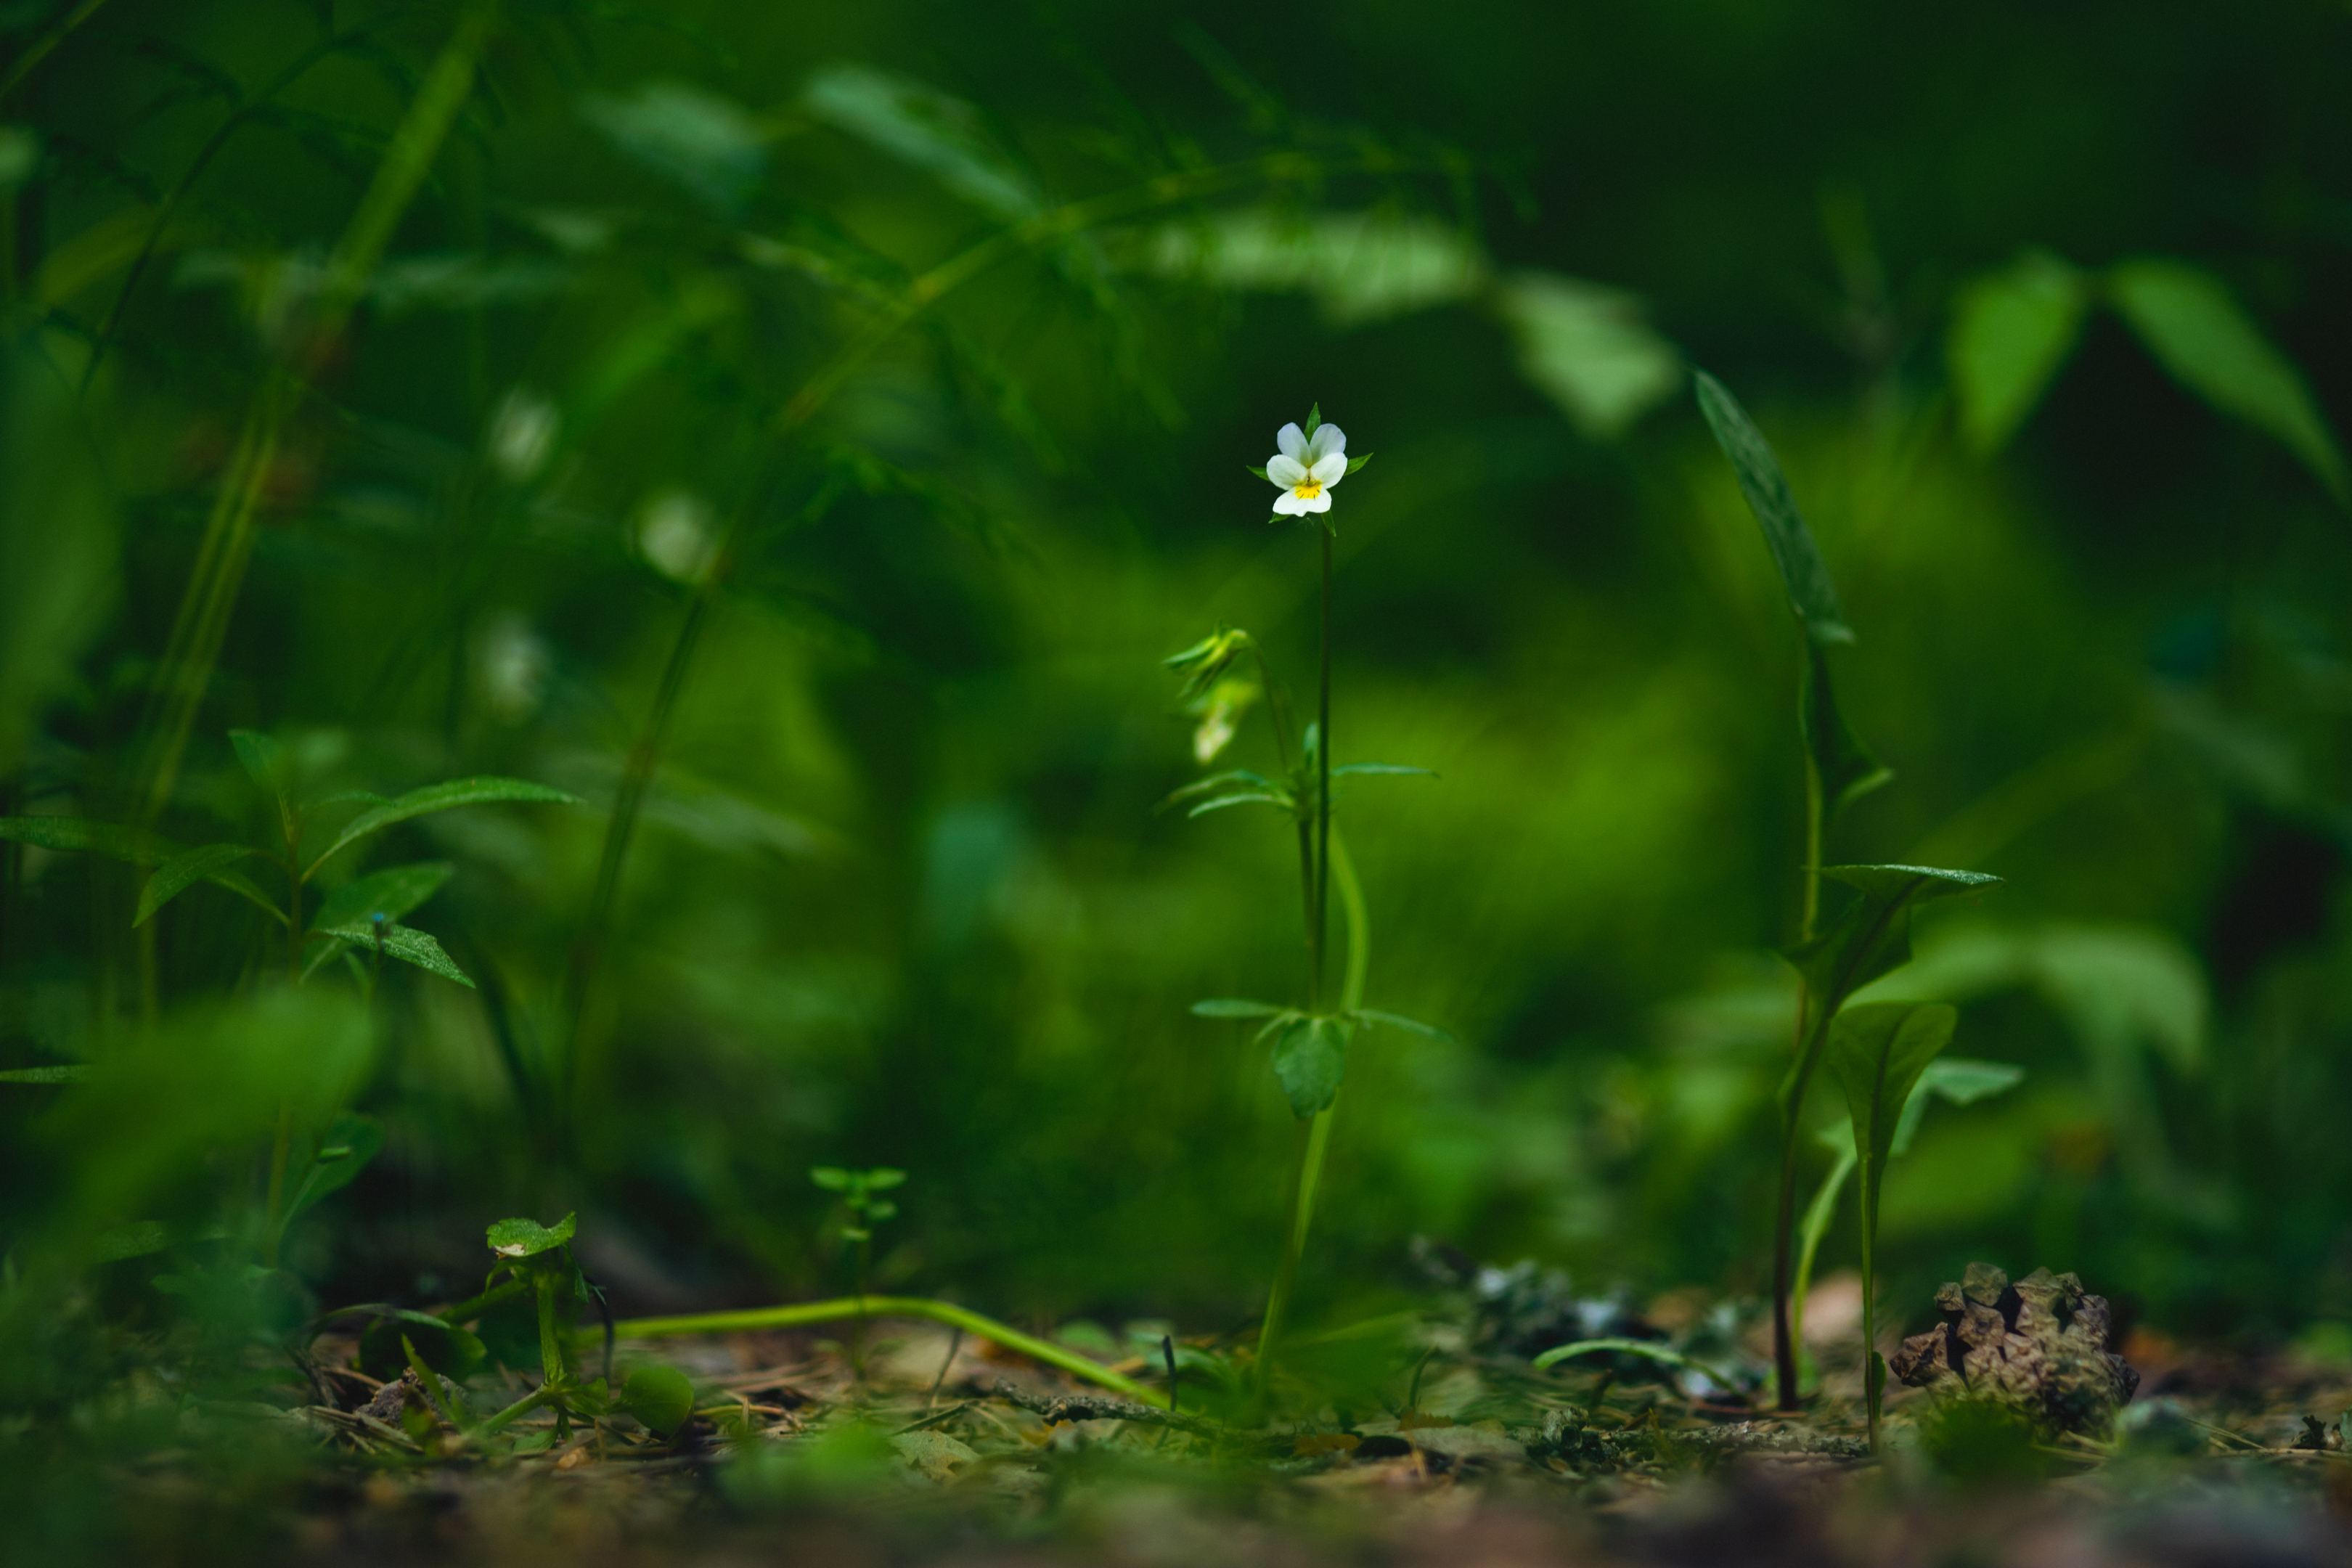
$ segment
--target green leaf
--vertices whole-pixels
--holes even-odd
[[[90,1076],[90,1068],[84,1063],[0,1070],[0,1083],[15,1083],[42,1085],[71,1083],[86,1081]]]
[[[1727,1389],[1738,1386],[1733,1376],[1656,1342],[1612,1337],[1576,1342],[1541,1352],[1533,1359],[1533,1365],[1540,1369],[1582,1354],[1601,1352],[1629,1354],[1654,1361],[1664,1365],[1703,1372]]]
[[[2091,292],[2081,272],[2046,250],[2029,250],[2004,270],[1975,279],[1960,291],[1945,348],[1961,432],[1969,446],[1982,456],[2000,449],[2032,410],[2077,343]]]
[[[1879,763],[1841,712],[1834,700],[1825,647],[1818,639],[1808,637],[1801,698],[1801,729],[1809,764],[1822,804],[1824,826],[1833,821],[1848,805],[1892,780],[1894,773]]]
[[[835,1167],[817,1167],[810,1169],[810,1177],[814,1185],[824,1190],[839,1192],[847,1190],[851,1181],[850,1173],[845,1169]]]
[[[2346,465],[2340,447],[2299,371],[2257,328],[2218,278],[2176,260],[2151,258],[2118,263],[2106,276],[2106,290],[2121,314],[2174,379],[2224,414],[2244,420],[2279,439],[2300,458],[2340,505],[2347,502]]]
[[[1366,453],[1350,458],[1345,471],[1346,475],[1352,475],[1369,464],[1377,454]]]
[[[1684,365],[1680,352],[1649,324],[1642,300],[1632,293],[1580,279],[1544,271],[1528,271],[1505,279],[1494,299],[1516,342],[1520,375],[1552,402],[1582,436],[1601,441],[1618,437],[1652,408],[1674,395]]]
[[[1211,999],[1197,1002],[1189,1009],[1194,1016],[1211,1018],[1257,1018],[1276,1016],[1286,1010],[1265,1003],[1238,999]]]
[[[735,214],[755,191],[763,174],[771,132],[745,108],[703,87],[670,79],[641,83],[625,97],[592,96],[582,106],[583,115],[627,155],[722,214]]]
[[[454,874],[454,864],[446,861],[428,861],[387,868],[359,878],[327,895],[320,905],[312,929],[322,930],[353,926],[368,928],[373,916],[380,913],[389,921],[399,921],[431,897]]]
[[[1270,476],[1265,468],[1259,466],[1245,466],[1246,471],[1262,480],[1271,483]]]
[[[1438,777],[1434,770],[1416,766],[1371,763],[1353,763],[1334,766],[1331,771],[1333,776],[1353,775]]]
[[[1330,1106],[1343,1078],[1349,1029],[1341,1020],[1325,1017],[1299,1016],[1279,1031],[1272,1048],[1272,1066],[1295,1114],[1304,1120]]]
[[[306,882],[322,864],[344,848],[373,833],[411,817],[470,805],[500,802],[580,804],[578,798],[560,790],[525,781],[487,776],[450,781],[412,791],[362,814],[345,826],[333,844],[303,873]]]
[[[460,1384],[488,1360],[484,1342],[469,1331],[426,1313],[404,1309],[378,1308],[361,1335],[357,1359],[363,1373],[390,1381],[408,1365],[407,1349],[411,1343],[443,1374]]]
[[[1235,209],[1160,226],[1145,238],[1136,260],[1145,271],[1220,289],[1309,294],[1328,323],[1344,328],[1475,299],[1489,281],[1490,267],[1482,249],[1457,228],[1423,216],[1393,211],[1294,212],[1261,206]]]
[[[1248,792],[1225,795],[1195,805],[1187,814],[1188,818],[1194,818],[1212,812],[1246,804],[1265,804],[1286,811],[1296,811],[1295,802],[1286,795],[1258,792]]]
[[[1207,794],[1237,783],[1245,783],[1263,790],[1272,790],[1276,787],[1272,781],[1255,772],[1235,769],[1205,777],[1172,791],[1161,803],[1162,806],[1174,804],[1199,795]]]
[[[286,1208],[289,1218],[351,1184],[381,1150],[384,1142],[382,1127],[373,1118],[347,1112],[337,1117],[323,1138],[309,1172]]]
[[[903,1184],[907,1178],[907,1173],[900,1168],[874,1168],[864,1173],[864,1184],[867,1191],[883,1191],[892,1189]]]
[[[1812,940],[1785,950],[1784,956],[1807,979],[1814,1006],[1832,1015],[1856,989],[1909,961],[1910,916],[1918,904],[1996,886],[2002,879],[1980,873],[1894,865],[1823,867],[1821,875],[1858,889],[1863,896],[1853,901]]]
[[[1823,643],[1851,643],[1854,636],[1845,624],[1832,579],[1797,506],[1777,458],[1766,439],[1727,389],[1703,370],[1693,374],[1700,406],[1721,449],[1731,462],[1745,498],[1759,522],[1795,609],[1811,640]]]
[[[132,925],[141,925],[185,889],[245,858],[263,853],[244,845],[224,843],[205,846],[184,851],[152,872],[142,892]]]
[[[1903,1112],[1926,1069],[1948,1044],[1957,1024],[1957,1011],[1949,1004],[1861,1003],[1837,1015],[1831,1026],[1824,1061],[1844,1089],[1853,1124],[1857,1158],[1863,1169],[1865,1200],[1874,1200],[1876,1184],[1893,1150]],[[1874,1223],[1874,1205],[1864,1224]]]
[[[1898,1118],[1890,1147],[1891,1153],[1898,1156],[1907,1152],[1930,1099],[1939,1096],[1958,1105],[1965,1105],[2014,1087],[2024,1076],[2024,1068],[2014,1065],[1967,1058],[1939,1058],[1928,1064]]]
[[[233,730],[229,733],[237,756],[254,783],[276,806],[282,837],[290,842],[296,837],[297,821],[287,789],[285,752],[282,746],[269,736],[253,731]]]
[[[980,113],[970,104],[922,83],[862,64],[844,62],[818,68],[803,91],[802,105],[810,114],[935,177],[945,188],[1001,221],[1014,222],[1036,215],[1045,204],[1033,180],[987,137]]]
[[[372,923],[355,923],[317,931],[312,933],[336,939],[362,952],[373,953],[381,939],[383,953],[472,988],[475,984],[454,963],[434,937],[425,931],[386,921],[380,933]]]
[[[184,853],[183,847],[159,835],[121,825],[74,817],[39,816],[0,818],[0,837],[54,850],[98,853],[139,865],[161,867]],[[222,868],[205,873],[203,879],[239,894],[283,924],[286,918],[259,889],[240,874]]]
[[[666,1437],[676,1432],[692,1415],[695,1393],[689,1378],[672,1366],[656,1364],[638,1367],[630,1373],[618,1395],[618,1405],[646,1426]]]
[[[1350,1015],[1351,1018],[1365,1024],[1392,1027],[1430,1039],[1449,1044],[1456,1043],[1454,1037],[1443,1030],[1402,1016],[1379,1010],[1358,1008]]]
[[[576,1232],[576,1215],[569,1214],[551,1228],[527,1217],[508,1218],[492,1224],[487,1231],[488,1244],[492,1251],[502,1258],[523,1258],[547,1252],[570,1241]]]

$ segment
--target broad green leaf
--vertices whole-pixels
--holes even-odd
[[[743,107],[703,87],[672,79],[645,82],[625,97],[592,97],[583,106],[583,115],[632,159],[726,216],[735,214],[756,190],[764,171],[770,130]]]
[[[1939,1057],[1927,1065],[1897,1120],[1890,1147],[1891,1154],[1899,1156],[1908,1151],[1929,1100],[1939,1096],[1958,1105],[1966,1105],[2014,1087],[2024,1076],[2024,1068],[2014,1065],[1973,1059]]]
[[[502,802],[579,804],[578,798],[560,790],[525,781],[487,776],[451,781],[414,790],[362,814],[345,826],[332,845],[314,860],[304,875],[307,881],[325,862],[344,848],[373,833],[415,816],[469,805]]]
[[[1196,1002],[1190,1009],[1194,1016],[1213,1018],[1259,1018],[1275,1016],[1286,1010],[1267,1004],[1242,999],[1212,999]]]
[[[1475,299],[1487,285],[1490,268],[1482,250],[1456,228],[1417,215],[1383,211],[1299,213],[1255,206],[1161,226],[1143,239],[1137,263],[1146,271],[1221,289],[1309,294],[1333,325],[1350,326]]]
[[[132,925],[141,925],[185,889],[243,858],[262,852],[238,844],[225,843],[206,846],[184,851],[152,871],[142,889]]]
[[[83,1082],[89,1078],[91,1069],[85,1064],[71,1064],[0,1070],[0,1083],[15,1083],[42,1085]]]
[[[1399,1015],[1377,1010],[1358,1008],[1349,1016],[1364,1024],[1391,1027],[1443,1043],[1454,1043],[1454,1037],[1444,1030]]]
[[[2151,258],[2118,263],[2106,276],[2106,289],[2116,307],[2174,379],[2224,414],[2244,420],[2279,439],[2298,457],[2341,505],[2347,501],[2346,464],[2339,444],[2297,368],[2264,336],[2218,278],[2176,260]]]
[[[434,937],[424,931],[386,921],[380,933],[370,921],[318,931],[313,933],[339,940],[362,953],[373,953],[380,939],[384,956],[393,957],[472,988],[475,984],[454,963]]]
[[[1892,771],[1880,764],[1841,712],[1835,701],[1825,647],[1818,639],[1808,637],[1801,700],[1801,730],[1813,782],[1819,790],[1824,825],[1833,821],[1848,805],[1893,780]]]
[[[830,1191],[847,1191],[851,1182],[851,1175],[845,1169],[835,1167],[816,1167],[810,1170],[812,1183],[821,1189]]]
[[[1338,1019],[1301,1016],[1280,1031],[1272,1047],[1273,1068],[1295,1114],[1304,1120],[1331,1105],[1344,1074],[1349,1027]]]
[[[1517,342],[1518,368],[1523,376],[1554,403],[1579,431],[1598,440],[1618,436],[1647,411],[1674,395],[1684,368],[1681,354],[1648,324],[1640,299],[1630,293],[1553,273],[1531,271],[1514,275],[1501,283],[1495,299]]]
[[[384,1140],[382,1127],[373,1118],[347,1112],[338,1117],[322,1140],[308,1173],[286,1208],[289,1218],[350,1184],[381,1151]]]
[[[229,734],[239,760],[252,780],[276,807],[281,837],[290,843],[296,835],[296,820],[287,787],[286,759],[283,747],[273,738],[257,731],[234,729]]]
[[[320,906],[312,929],[326,930],[352,926],[368,928],[373,916],[380,913],[389,921],[399,921],[431,897],[455,872],[453,862],[429,861],[388,868],[362,876],[327,895]]]
[[[623,1386],[616,1403],[646,1427],[666,1437],[676,1432],[691,1416],[695,1396],[691,1381],[676,1368],[665,1365],[646,1365],[632,1370]]]
[[[1822,876],[1856,888],[1861,893],[1812,940],[1784,951],[1787,958],[1807,980],[1814,1006],[1832,1014],[1856,989],[1909,961],[1910,918],[1916,905],[1998,885],[2001,879],[1980,873],[1895,865],[1823,867]]]
[[[2196,1073],[2204,1060],[2210,1008],[2206,973],[2197,956],[2167,931],[2125,927],[2055,925],[2042,931],[2026,955],[2040,986],[2094,1056],[2151,1047],[2182,1076]]]
[[[1962,436],[1976,452],[1988,455],[2001,447],[2029,414],[2078,342],[2091,292],[2082,273],[2047,251],[2030,250],[2005,269],[1972,279],[1959,293],[1946,350]]]
[[[164,1249],[171,1242],[169,1228],[163,1222],[151,1220],[137,1222],[110,1229],[94,1237],[91,1244],[91,1257],[98,1262],[111,1262],[149,1256]]]
[[[1866,1205],[1865,1226],[1874,1227],[1876,1185],[1890,1157],[1903,1112],[1927,1068],[1951,1040],[1958,1011],[1947,1004],[1878,1003],[1858,1005],[1839,1014],[1831,1025],[1824,1063],[1844,1089],[1853,1126],[1857,1157],[1862,1169]]]
[[[1032,179],[987,137],[980,114],[971,104],[919,82],[858,63],[844,62],[822,67],[813,74],[802,95],[802,105],[810,114],[931,175],[951,192],[1001,221],[1014,222],[1036,215],[1045,204]]]
[[[572,1239],[576,1230],[576,1215],[569,1214],[551,1228],[527,1217],[508,1218],[490,1225],[487,1234],[488,1245],[499,1257],[515,1258],[533,1257],[563,1245]]]
[[[903,1184],[907,1178],[907,1173],[901,1169],[886,1167],[870,1170],[864,1173],[866,1188],[869,1191],[881,1191],[892,1189]]]
[[[1796,612],[1812,640],[1823,643],[1853,642],[1831,578],[1769,445],[1729,391],[1705,371],[1693,372],[1699,404],[1718,445],[1731,463],[1746,500],[1758,521]]]
[[[185,852],[181,846],[157,834],[121,825],[80,818],[46,816],[0,818],[0,839],[11,839],[48,849],[98,853],[139,865],[162,867]],[[239,894],[283,924],[286,917],[247,878],[224,868],[215,868],[201,878]]]

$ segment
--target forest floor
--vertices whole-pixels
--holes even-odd
[[[897,1322],[877,1323],[862,1354],[807,1334],[743,1334],[659,1342],[655,1352],[695,1379],[701,1409],[667,1442],[625,1420],[560,1435],[550,1421],[539,1453],[473,1452],[426,1423],[370,1425],[358,1411],[400,1405],[355,1373],[332,1373],[319,1384],[333,1401],[245,1417],[302,1429],[321,1449],[307,1480],[278,1504],[260,1562],[733,1565],[780,1559],[836,1565],[1033,1564],[1442,1564],[1458,1568],[1550,1564],[2246,1565],[2352,1564],[2352,1461],[2335,1423],[2352,1402],[2352,1376],[2277,1359],[2194,1352],[2143,1332],[2126,1348],[2143,1361],[2139,1395],[2111,1440],[2065,1439],[1932,1460],[1921,1437],[1925,1396],[1895,1391],[1884,1457],[1872,1458],[1836,1377],[1818,1408],[1790,1417],[1689,1397],[1639,1376],[1536,1375],[1510,1357],[1449,1357],[1402,1411],[1242,1429],[1118,1401],[977,1340]],[[164,1506],[191,1479],[166,1462],[126,1481]],[[157,1555],[184,1559],[184,1538]]]

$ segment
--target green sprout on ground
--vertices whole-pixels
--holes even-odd
[[[867,1296],[874,1226],[897,1215],[897,1203],[875,1194],[901,1186],[906,1179],[905,1171],[884,1166],[862,1172],[827,1166],[812,1168],[809,1177],[817,1188],[840,1194],[845,1216],[838,1234],[854,1247],[856,1296],[862,1302]],[[866,1322],[860,1314],[853,1361],[862,1371]]]

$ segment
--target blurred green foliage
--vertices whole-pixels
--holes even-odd
[[[812,1164],[909,1172],[873,1284],[984,1301],[1006,1315],[1246,1320],[1277,1254],[1295,1132],[1262,1049],[1186,1010],[1195,997],[1283,994],[1302,942],[1283,832],[1244,814],[1154,814],[1198,770],[1162,658],[1223,624],[1249,626],[1277,670],[1312,668],[1310,544],[1263,521],[1267,437],[1312,401],[1382,458],[1339,498],[1337,755],[1426,763],[1440,782],[1340,802],[1371,914],[1371,994],[1454,1038],[1374,1030],[1353,1048],[1302,1308],[1346,1319],[1399,1283],[1412,1235],[1637,1286],[1762,1289],[1797,910],[1803,795],[1787,594],[1687,392],[1686,362],[1733,385],[1778,450],[1841,592],[1840,707],[1895,780],[1852,805],[1826,858],[1994,871],[2000,898],[1923,913],[1916,963],[1868,998],[1963,1002],[1955,1052],[2030,1069],[2020,1090],[1937,1113],[1885,1182],[1881,1265],[1899,1305],[1978,1256],[2068,1269],[2176,1330],[2259,1333],[2352,1313],[2338,1114],[2352,1110],[2345,484],[2352,197],[2339,172],[2352,22],[2340,6],[1778,6],[1352,8],[1313,24],[1251,8],[507,5],[488,30],[479,75],[363,281],[335,271],[464,13],[451,6],[112,0],[0,97],[8,347],[0,373],[0,812],[131,819],[173,627],[248,411],[286,365],[303,386],[254,483],[252,549],[160,831],[184,844],[271,839],[227,731],[273,734],[320,795],[499,773],[570,790],[587,810],[484,805],[389,827],[383,862],[457,868],[407,913],[478,988],[387,965],[365,1010],[328,973],[293,1000],[254,999],[263,916],[199,882],[133,932],[134,870],[28,845],[0,845],[0,1069],[94,1064],[88,1085],[0,1084],[0,1229],[21,1258],[133,1223],[203,1233],[222,1194],[257,1188],[275,1105],[373,1117],[383,1152],[293,1225],[287,1258],[320,1300],[416,1301],[469,1290],[491,1217],[581,1210],[581,1260],[624,1310],[779,1300],[837,1278]],[[587,933],[613,802],[644,784],[604,931]],[[349,333],[299,338],[341,277],[357,291]],[[83,7],[0,8],[12,50]],[[1250,710],[1224,761],[1272,771],[1264,710]]]

